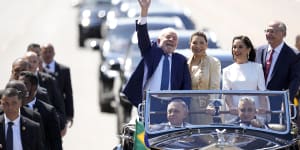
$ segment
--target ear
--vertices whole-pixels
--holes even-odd
[[[158,37],[157,41],[158,45],[159,45],[161,41]]]

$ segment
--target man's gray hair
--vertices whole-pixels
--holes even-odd
[[[238,105],[238,107],[242,104],[246,103],[247,102],[254,106],[255,108],[255,102],[253,98],[251,97],[244,97],[240,98]]]
[[[178,31],[177,33],[176,29],[169,27],[162,29],[159,34],[158,36],[159,40],[164,34],[169,33],[171,32],[176,34],[178,37]]]

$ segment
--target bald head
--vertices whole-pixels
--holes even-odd
[[[24,57],[30,64],[30,70],[28,71],[35,72],[36,72],[39,66],[40,60],[38,56],[35,52],[29,51],[27,52],[26,52]]]
[[[29,62],[24,58],[18,58],[13,62],[12,67],[11,73],[11,77],[10,79],[18,80],[18,79],[20,72],[25,71],[29,71],[31,67]]]
[[[52,44],[49,43],[44,45],[41,47],[41,55],[43,62],[47,64],[51,63],[54,59],[55,53],[54,48]]]
[[[276,21],[271,21],[266,28],[265,31],[266,38],[269,44],[272,48],[276,48],[278,46],[282,43],[284,38],[285,38],[286,34],[287,27],[286,26],[282,21],[278,21],[274,20]]]

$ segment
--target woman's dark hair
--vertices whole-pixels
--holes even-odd
[[[193,33],[190,38],[190,42],[191,42],[193,37],[196,36],[198,36],[203,37],[207,44],[208,41],[205,33],[200,31],[196,31],[198,32]]]
[[[247,36],[242,35],[234,37],[232,41],[232,46],[235,40],[240,40],[244,43],[247,48],[250,48],[249,56],[248,57],[248,61],[253,61],[254,63],[256,56],[256,51],[251,41]],[[232,49],[230,50],[233,50],[233,46]],[[232,53],[233,55],[233,52]]]

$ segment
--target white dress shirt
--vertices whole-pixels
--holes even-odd
[[[12,127],[13,133],[13,149],[16,150],[23,150],[21,136],[21,130],[20,132],[21,127],[19,126],[21,126],[20,119],[20,113],[17,119],[16,117],[15,121],[14,119],[13,121],[7,118],[5,114],[4,116],[5,120],[5,132],[6,130],[5,135],[6,135],[8,127],[8,122],[12,122],[14,123]]]
[[[163,63],[164,59],[164,55],[163,54],[158,65],[152,76],[151,76],[147,82],[146,84],[146,82],[148,71],[148,69],[145,63],[144,67],[144,76],[143,80],[144,90],[148,90],[155,91],[160,90],[161,86],[162,74]],[[168,89],[170,90],[171,73],[172,59],[172,53],[171,55],[170,53],[168,58],[170,63],[169,64],[170,71],[169,78],[169,84]]]
[[[33,110],[34,109],[33,105],[34,106],[36,102],[36,97],[34,97],[34,99],[30,102],[25,105],[27,105],[29,109]]]
[[[52,61],[48,64],[49,66],[49,68],[45,67],[47,66],[47,64],[43,62],[42,67],[43,65],[43,67],[47,72],[54,73],[55,71],[55,61],[54,60]]]

